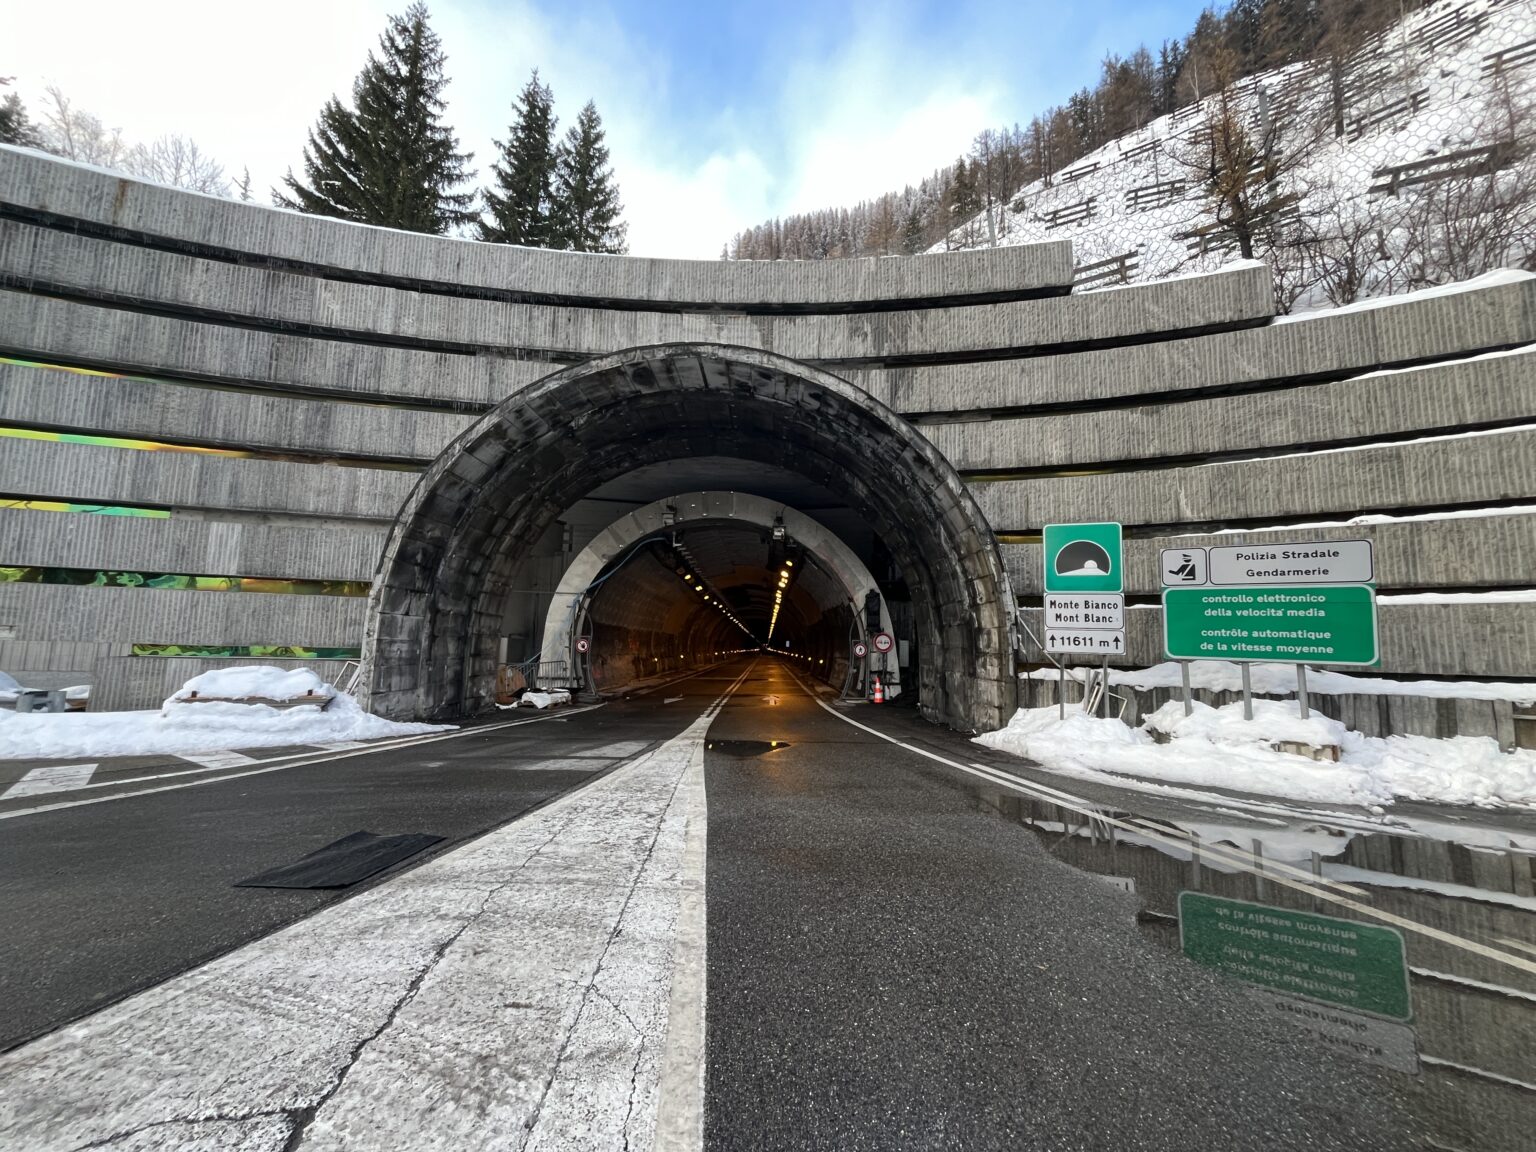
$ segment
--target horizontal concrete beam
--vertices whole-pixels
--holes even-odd
[[[1511,603],[1382,605],[1379,610],[1379,632],[1382,662],[1378,671],[1389,674],[1434,676],[1452,679],[1463,677],[1524,678],[1532,675],[1531,653],[1536,650],[1536,602]],[[1127,656],[1111,662],[1121,666],[1145,666],[1163,661],[1160,607],[1130,609],[1127,613]],[[1042,636],[1042,610],[1025,608],[1020,614],[1035,636]],[[1027,634],[1023,659],[1032,663],[1046,663],[1046,656]]]
[[[104,435],[324,456],[360,457],[426,463],[472,422],[473,416],[323,400],[305,400],[125,378],[81,374],[59,369],[0,363],[0,423],[42,428],[77,430]]]
[[[1201,525],[1259,518],[1273,521],[1301,515],[1347,520],[1363,513],[1437,508],[1446,505],[1479,506],[1512,500],[1536,500],[1536,432],[1519,430],[1460,438],[1220,464],[1064,478],[1034,478],[972,484],[977,500],[994,530],[1001,533],[1037,531],[1043,524],[1115,520],[1130,525]]]
[[[162,589],[21,584],[0,584],[0,623],[12,627],[16,641],[112,641],[161,644],[298,645],[317,647],[355,647],[361,644],[367,602],[365,598],[248,593],[175,591]]]
[[[1536,579],[1536,516],[1515,514],[1321,528],[1289,528],[1266,532],[1245,532],[1125,540],[1125,581],[1128,594],[1157,594],[1161,592],[1160,550],[1170,548],[1270,545],[1284,542],[1365,539],[1373,541],[1377,583],[1383,589],[1449,589],[1486,586],[1529,587]],[[1000,544],[1015,594],[1033,597],[1043,595],[1042,550],[1039,544]]]
[[[370,581],[387,531],[381,526],[358,525],[352,530],[288,527],[207,519],[150,519],[88,514],[71,514],[19,509],[0,509],[0,565],[72,568],[336,581]]]
[[[1254,266],[1106,292],[986,305],[837,315],[783,316],[611,311],[466,299],[355,284],[195,258],[0,220],[0,273],[17,286],[36,285],[134,306],[229,318],[273,328],[297,325],[366,342],[411,342],[435,348],[545,351],[555,356],[582,358],[634,347],[673,342],[704,342],[769,350],[797,359],[824,362],[979,356],[1010,349],[1035,349],[1157,337],[1159,333],[1251,323],[1271,316],[1273,307],[1268,269]]]
[[[0,204],[153,238],[405,282],[515,292],[595,305],[611,302],[747,308],[780,305],[839,307],[851,303],[998,296],[1071,285],[1073,264],[1070,244],[1064,241],[893,259],[737,262],[622,257],[516,248],[374,228],[182,192],[20,150],[4,149],[0,170]]]
[[[63,501],[322,517],[343,520],[391,521],[418,476],[412,472],[214,457],[189,453],[112,448],[61,443],[6,439],[0,455],[0,493]]]
[[[981,471],[1032,468],[1084,468],[1102,464],[1350,442],[1423,430],[1439,431],[1536,418],[1536,348],[1301,388],[1156,406],[1022,418],[921,425],[923,431],[957,469]]]
[[[1306,319],[1185,340],[1094,350],[1042,358],[951,366],[940,372],[925,368],[855,368],[842,374],[899,411],[940,413],[1067,405],[1094,406],[1169,393],[1343,377],[1387,366],[1466,355],[1536,341],[1536,281],[1532,280],[1425,298],[1407,298],[1367,310],[1318,313]]]
[[[236,328],[0,290],[0,348],[33,358],[81,365],[346,397],[465,405],[466,410],[482,411],[559,367],[550,362],[493,356],[474,356],[335,341],[297,334]]]

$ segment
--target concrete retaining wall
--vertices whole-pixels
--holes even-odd
[[[1536,354],[1485,355],[1536,343],[1536,280],[1484,284],[1472,290],[1271,325],[1268,274],[1255,267],[1122,290],[1064,295],[1073,259],[1066,243],[907,259],[732,264],[547,253],[365,228],[162,189],[16,150],[0,150],[0,354],[59,366],[0,364],[0,425],[250,451],[259,459],[0,438],[0,497],[142,506],[173,511],[166,521],[0,509],[0,564],[328,580],[372,578],[382,537],[419,478],[398,466],[428,462],[478,416],[566,363],[656,341],[699,340],[756,348],[822,366],[911,417],[952,466],[965,470],[988,527],[1004,534],[1008,570],[1029,618],[1040,596],[1038,547],[1026,539],[1046,522],[1117,519],[1128,525],[1128,591],[1154,596],[1160,547],[1364,536],[1375,541],[1382,589],[1455,591],[1536,586],[1536,536],[1526,515],[1499,515],[1494,505],[1536,503]],[[159,671],[99,646],[132,642],[361,644],[361,602],[328,597],[0,584],[0,645],[50,644],[134,684],[100,698],[154,704],[164,693]],[[1536,609],[1523,602],[1384,607],[1384,661],[1389,672],[1522,678],[1536,674]],[[1155,608],[1133,610],[1132,657],[1158,660]],[[1453,510],[1463,518],[1345,526],[1361,514],[1419,515]],[[789,445],[781,461],[826,484],[828,465]],[[1502,426],[1490,435],[1416,442],[1425,434]],[[681,452],[726,442],[694,430]],[[0,667],[39,651],[0,648]],[[150,378],[77,374],[74,367]]]

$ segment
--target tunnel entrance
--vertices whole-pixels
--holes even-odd
[[[873,634],[899,635],[886,599],[893,582],[879,580],[859,552],[875,552],[869,530],[830,493],[809,491],[804,483],[776,481],[762,464],[749,465],[754,475],[731,476],[731,460],[692,461],[715,477],[726,476],[769,492],[709,491],[671,495],[614,518],[602,496],[670,482],[670,469],[647,469],[653,477],[630,475],[586,500],[607,523],[568,563],[549,597],[539,641],[541,675],[570,670],[566,686],[607,691],[648,676],[693,667],[760,645],[798,661],[798,670],[854,695],[867,691],[868,673],[879,672],[887,697],[898,697],[920,662],[915,646],[863,661],[850,659],[856,641],[869,645]],[[525,562],[515,583],[534,583],[533,566]]]
[[[964,729],[998,728],[1014,708],[1007,580],[989,527],[954,470],[919,432],[866,393],[818,369],[758,350],[690,343],[633,349],[561,371],[509,397],[453,442],[425,472],[403,507],[384,550],[370,600],[362,688],[371,710],[393,718],[458,719],[488,707],[494,692],[507,602],[534,546],[574,510],[609,504],[662,517],[678,493],[739,497],[742,512],[683,519],[683,529],[625,541],[616,517],[606,550],[586,548],[562,577],[561,588],[593,619],[607,618],[607,640],[591,629],[594,665],[613,677],[636,676],[647,658],[659,670],[666,646],[679,661],[734,647],[811,645],[818,674],[832,682],[861,625],[860,576],[839,571],[838,550],[884,562],[882,593],[900,592],[886,610],[917,652],[915,682],[906,685],[927,717]],[[544,628],[543,644],[560,644],[558,623]],[[564,635],[574,638],[581,619],[570,612]]]

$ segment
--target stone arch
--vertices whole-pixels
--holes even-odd
[[[451,443],[427,469],[400,510],[381,557],[369,604],[361,688],[372,711],[389,717],[455,719],[487,707],[494,687],[498,614],[515,560],[568,506],[605,481],[647,464],[694,457],[725,457],[788,468],[840,495],[884,540],[912,595],[917,644],[926,653],[918,686],[920,706],[927,717],[964,729],[991,729],[1005,723],[1017,699],[1011,657],[1012,616],[1007,579],[991,530],[967,488],[942,455],[910,424],[862,390],[822,370],[765,351],[710,344],[668,344],[628,350],[559,371],[507,398]]]

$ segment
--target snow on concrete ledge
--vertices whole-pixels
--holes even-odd
[[[1356,675],[1308,667],[1307,684],[1310,693],[1326,695],[1380,695],[1472,700],[1508,701],[1521,706],[1536,704],[1536,683],[1421,680],[1400,680]],[[1110,683],[1140,690],[1179,688],[1181,683],[1180,663],[1169,661],[1141,669],[1111,671]],[[1191,688],[1213,691],[1240,691],[1242,674],[1238,664],[1221,661],[1195,661],[1190,664]],[[1275,663],[1250,664],[1252,691],[1261,695],[1294,696],[1297,684],[1295,665]],[[1026,677],[1037,680],[1057,680],[1055,667],[1031,670]],[[1074,669],[1068,669],[1068,679],[1078,679]]]
[[[283,670],[269,666],[217,669],[192,678],[157,711],[16,714],[0,710],[0,759],[173,755],[219,750],[385,739],[451,730],[453,726],[392,722],[365,712],[354,698],[333,688],[310,669]],[[278,709],[261,704],[185,703],[192,690],[206,696],[262,696],[272,699],[293,699],[311,691],[331,698],[324,711],[307,707]]]
[[[1085,778],[1122,776],[1235,790],[1307,802],[1356,805],[1377,810],[1400,799],[1489,807],[1536,807],[1536,751],[1505,753],[1488,737],[1433,738],[1418,736],[1368,737],[1324,716],[1301,717],[1296,701],[1255,700],[1253,721],[1244,720],[1240,702],[1215,709],[1197,701],[1186,718],[1181,701],[1172,701],[1148,717],[1143,727],[1133,729],[1115,718],[1098,718],[1073,710],[1060,720],[1056,706],[1018,711],[1005,729],[975,737],[979,743],[1036,761],[1045,768]],[[1323,763],[1273,749],[1274,742],[1291,740],[1312,744],[1338,744],[1343,751],[1340,763]],[[1153,732],[1167,734],[1168,743],[1156,743]]]

